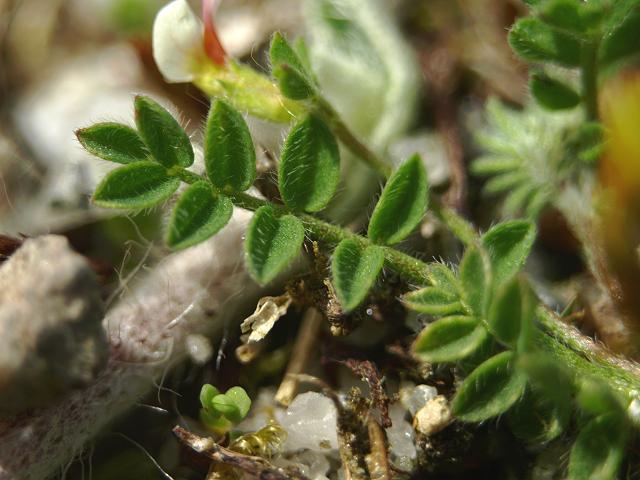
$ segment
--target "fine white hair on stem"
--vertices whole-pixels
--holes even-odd
[[[110,342],[110,357],[106,367],[88,388],[73,393],[59,403],[0,423],[0,480],[43,480],[53,475],[84,450],[86,444],[109,422],[132,407],[153,388],[168,364],[175,364],[186,355],[185,338],[192,333],[218,334],[229,318],[244,318],[234,312],[252,304],[259,294],[258,287],[254,287],[242,265],[243,251],[240,246],[250,214],[238,208],[228,226],[207,242],[166,258],[141,280],[133,282],[130,293],[110,309],[103,322]],[[197,304],[192,312],[168,330],[167,324],[184,312],[195,299]],[[162,361],[158,361],[158,353],[163,354]]]

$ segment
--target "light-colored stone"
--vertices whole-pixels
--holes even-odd
[[[413,416],[429,401],[438,395],[437,389],[435,387],[422,384],[416,386],[412,384],[402,384],[399,393],[401,403],[410,413]]]
[[[324,452],[338,448],[337,429],[337,414],[335,406],[329,398],[317,392],[307,392],[296,396],[292,403],[284,413],[278,415],[278,421],[287,432],[288,436],[284,447],[285,451],[294,451],[302,449]]]
[[[50,235],[27,240],[0,269],[0,409],[6,413],[48,404],[71,390],[88,384],[105,364],[107,356],[106,336],[101,323],[104,313],[99,286],[94,274],[84,258],[71,250],[65,237]]]
[[[451,410],[445,397],[440,395],[426,402],[425,406],[418,411],[414,418],[414,428],[419,432],[425,435],[432,435],[444,429],[451,421]]]
[[[392,421],[392,426],[386,430],[386,433],[389,444],[389,449],[391,462],[397,467],[406,470],[411,470],[415,462],[417,455],[414,439],[414,432],[410,423],[405,420],[406,408],[400,403],[396,403],[391,406],[389,413]]]

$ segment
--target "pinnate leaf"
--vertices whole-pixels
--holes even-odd
[[[127,164],[148,159],[149,153],[142,140],[134,129],[122,124],[111,122],[97,123],[89,127],[77,130],[76,135],[79,141],[88,152],[98,157],[109,161],[123,164]]]
[[[570,455],[568,480],[613,480],[617,478],[618,471],[624,456],[628,433],[628,428],[624,416],[616,412],[599,415],[586,424],[579,433]]]
[[[179,166],[185,168],[191,166],[194,160],[194,152],[189,137],[172,115],[158,103],[146,96],[139,95],[134,99],[136,124],[139,132],[146,145],[156,161],[167,167]]]
[[[482,242],[489,256],[491,264],[494,283],[499,285],[519,271],[524,264],[532,248],[536,233],[534,224],[525,220],[514,220],[501,223],[492,228],[483,235]]]
[[[332,262],[333,285],[344,311],[350,311],[357,307],[364,299],[375,282],[384,264],[384,253],[380,247],[374,246],[363,247],[356,239],[345,239],[339,244],[334,253]]]
[[[527,17],[516,22],[509,34],[508,40],[511,47],[522,59],[534,62],[551,62],[568,67],[575,67],[580,65],[581,55],[581,42],[569,34],[561,31],[545,23],[540,19],[532,17]]]
[[[209,179],[216,187],[233,191],[246,191],[253,183],[256,176],[256,158],[254,146],[249,129],[242,115],[228,103],[222,100],[217,100],[211,107],[207,121],[204,148],[205,165]]]
[[[479,366],[467,377],[459,388],[452,402],[452,413],[462,421],[473,422],[480,422],[505,412],[524,394],[527,378],[514,368],[514,352],[507,351],[496,355],[485,361]]]
[[[214,193],[208,182],[200,181],[188,187],[178,200],[174,208],[168,227],[166,242],[169,247],[175,249],[182,249],[199,243],[211,237],[227,224],[233,212],[233,205],[230,199],[223,195],[218,195]]]
[[[533,96],[538,103],[543,107],[549,110],[560,110],[573,108],[580,104],[581,98],[579,94],[571,87],[562,82],[543,73],[535,73],[531,76],[530,83],[530,89]]]
[[[425,362],[452,362],[462,359],[475,352],[483,343],[487,337],[487,331],[475,318],[463,316],[453,316],[440,319],[426,327],[419,336],[413,346],[414,354]]]
[[[168,175],[166,170],[162,165],[149,161],[143,161],[125,165],[108,173],[96,188],[92,198],[95,204],[102,207],[128,209],[138,209],[147,208],[167,199],[176,191],[180,184],[180,180]]]
[[[424,215],[427,208],[427,176],[420,155],[414,155],[402,164],[391,176],[387,182],[372,215],[368,229],[368,235],[371,240],[379,244],[389,245],[397,243],[405,239],[416,227]]]
[[[291,99],[300,100],[308,98],[314,94],[315,90],[313,81],[295,50],[291,46],[281,33],[276,32],[272,39],[269,52],[273,75],[278,82],[280,89],[285,96]]]
[[[437,316],[448,315],[455,313],[463,313],[463,306],[455,292],[442,289],[438,287],[426,287],[409,293],[404,296],[404,301],[409,308],[420,313]]]
[[[327,125],[318,116],[310,115],[293,127],[284,145],[279,168],[279,187],[283,200],[288,207],[294,210],[310,212],[315,212],[324,208],[334,195],[340,179],[340,160],[337,142]]]
[[[299,219],[291,215],[278,216],[272,207],[264,206],[256,211],[248,229],[245,241],[245,248],[249,270],[253,277],[261,284],[266,284],[274,278],[292,262],[298,255],[304,239],[304,228]]]

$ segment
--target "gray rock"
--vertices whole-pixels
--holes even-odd
[[[99,286],[93,272],[83,257],[72,251],[64,237],[50,235],[27,240],[0,268],[0,411],[6,414],[49,404],[63,396],[68,391],[89,384],[105,364],[108,352],[105,332],[101,324],[104,312]]]

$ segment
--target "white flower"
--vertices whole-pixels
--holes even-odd
[[[204,30],[203,24],[190,7],[186,0],[173,0],[159,11],[155,19],[153,30],[153,56],[160,71],[166,80],[172,83],[193,81],[194,76],[194,68],[205,56],[203,40]]]

